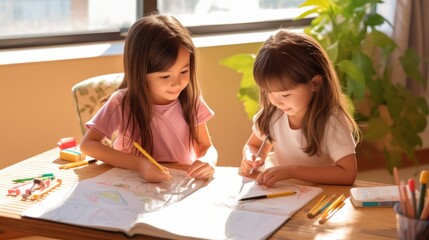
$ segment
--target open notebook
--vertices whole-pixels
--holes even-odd
[[[136,172],[122,169],[114,168],[94,178],[81,181],[66,193],[60,191],[50,195],[46,199],[23,212],[23,216],[112,231],[122,232],[129,236],[137,234],[142,234],[174,239],[264,239],[268,237],[297,211],[322,192],[322,188],[292,184],[285,182],[277,183],[273,188],[263,189],[252,180],[237,175],[238,168],[226,167],[217,167],[214,178],[209,182],[187,178],[184,172],[177,170],[169,169],[173,176],[173,182],[156,184],[144,182]],[[286,191],[293,191],[298,192],[292,196],[246,201],[237,201],[241,198],[263,194],[268,194]]]

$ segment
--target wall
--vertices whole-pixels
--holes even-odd
[[[56,147],[56,143],[61,137],[75,136],[80,142],[81,136],[71,92],[71,87],[78,82],[92,76],[122,71],[122,55],[89,58],[4,65],[0,65],[0,105],[2,112],[0,119],[0,131],[2,135],[0,139],[0,149],[2,153],[0,164],[1,169],[37,154]],[[215,112],[215,117],[208,122],[209,129],[219,153],[219,165],[226,166],[239,166],[241,159],[241,149],[251,132],[251,122],[247,117],[240,102],[236,98],[240,78],[239,74],[219,64],[220,59],[239,53],[255,53],[259,47],[261,43],[251,43],[199,48],[198,63],[198,73],[205,99]]]

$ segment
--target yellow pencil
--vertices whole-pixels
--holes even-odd
[[[314,211],[315,210],[322,204],[327,197],[326,195],[323,195],[319,201],[310,209],[308,213],[308,216],[310,219],[313,215],[312,214]]]
[[[315,208],[311,211],[309,212],[307,216],[310,218],[314,218],[316,216],[322,211],[328,207],[333,201],[336,196],[335,194],[333,195],[332,195],[328,198],[324,200]]]
[[[64,165],[59,166],[59,169],[66,169],[82,166],[97,162],[97,160],[95,159],[90,159],[92,160],[84,161],[74,162]]]
[[[162,172],[167,173],[167,172],[155,159],[140,146],[137,142],[133,142],[134,146],[143,154],[145,155],[147,159],[162,171]]]
[[[250,197],[243,198],[239,199],[239,201],[243,201],[259,199],[270,198],[274,198],[278,197],[287,196],[295,195],[297,193],[295,192],[281,192],[279,193],[275,193],[271,194],[261,195]]]
[[[327,222],[333,215],[345,205],[345,204],[344,200],[340,205],[332,210],[329,214],[330,215],[325,216],[327,217],[319,220],[319,224],[323,224]]]
[[[345,198],[344,194],[343,194],[337,198],[331,205],[322,212],[321,217],[319,223],[323,223],[326,222],[328,216],[330,212],[331,212],[343,203]]]

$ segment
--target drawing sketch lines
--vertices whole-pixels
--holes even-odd
[[[171,201],[171,199],[180,200],[199,188],[205,184],[200,181],[193,181],[188,177],[187,177],[185,172],[180,170],[170,169],[170,173],[172,176],[172,180],[170,181],[158,183],[150,183],[145,181],[139,176],[138,172],[117,168],[115,168],[97,177],[94,181],[101,185],[114,187],[127,190],[139,197],[150,197],[166,201]]]
[[[118,168],[114,168],[96,177],[81,181],[62,198],[61,202],[56,201],[48,215],[54,219],[64,222],[79,222],[83,224],[106,226],[115,226],[119,225],[130,226],[140,214],[156,211],[173,203],[181,200],[200,188],[206,185],[206,181],[194,179],[186,176],[186,172],[173,169],[170,170],[172,177],[171,181],[159,183],[150,183],[143,180],[137,172]]]
[[[127,205],[127,203],[123,197],[120,192],[116,191],[112,191],[108,190],[109,191],[101,191],[90,193],[88,196],[89,199],[95,203],[102,202],[105,204],[116,205]]]

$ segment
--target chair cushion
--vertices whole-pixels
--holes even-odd
[[[85,123],[92,118],[92,117],[99,109],[102,105],[101,101],[107,96],[111,94],[119,85],[122,82],[124,74],[122,73],[115,73],[111,74],[102,75],[90,78],[76,84],[72,87],[72,91],[78,116],[79,123],[81,128],[82,135],[84,135],[86,131]]]

